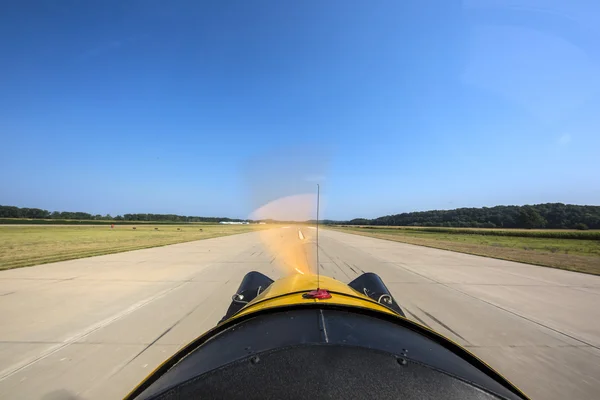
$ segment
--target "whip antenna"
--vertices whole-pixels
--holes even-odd
[[[319,253],[319,209],[320,191],[320,187],[318,183],[317,185],[317,210],[316,215],[317,213],[316,226],[316,251],[317,273],[317,289],[321,288],[320,287],[320,274]]]
[[[317,183],[317,209],[316,232],[316,249],[317,271],[317,289],[303,294],[302,297],[306,299],[316,299],[323,300],[330,299],[332,296],[330,292],[326,289],[320,289],[320,274],[319,251],[319,207],[320,191],[320,187]]]

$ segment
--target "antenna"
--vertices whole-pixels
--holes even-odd
[[[316,251],[317,273],[317,291],[320,287],[320,274],[319,253],[319,211],[320,191],[320,187],[318,183],[317,186],[317,206],[316,233]]]
[[[319,252],[319,207],[320,191],[320,187],[317,183],[317,211],[316,234],[316,246],[317,274],[317,289],[303,294],[302,297],[306,299],[316,299],[323,300],[330,299],[332,296],[330,292],[326,289],[320,289],[320,275]]]

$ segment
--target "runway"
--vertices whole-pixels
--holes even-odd
[[[263,231],[0,272],[0,398],[23,399],[120,399],[160,363],[185,344],[215,325],[223,315],[244,274],[252,270],[260,271],[275,279],[291,273],[312,273],[316,270],[315,229],[292,226]],[[325,230],[320,230],[320,273],[347,282],[364,272],[374,272],[380,275],[409,318],[440,332],[472,351],[518,386],[533,399],[600,399],[600,277],[451,252]]]

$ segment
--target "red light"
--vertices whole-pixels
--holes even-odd
[[[321,289],[317,289],[304,294],[303,295],[302,297],[306,299],[330,299],[332,296],[328,291],[327,289]]]

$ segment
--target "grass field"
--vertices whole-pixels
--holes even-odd
[[[443,228],[441,233],[428,228],[417,228],[369,227],[328,227],[332,229],[367,236],[448,250],[551,267],[600,275],[600,240],[593,239],[593,235],[587,236],[591,239],[559,238],[552,238],[520,235],[523,230],[513,230],[517,235],[500,235],[478,234],[474,232],[463,232],[458,228]],[[593,231],[584,233],[598,233]]]
[[[141,224],[134,227],[117,225],[113,230],[109,225],[101,226],[4,226],[0,226],[0,270],[67,260],[159,246],[248,232],[258,229],[266,229],[270,225],[155,225]]]

